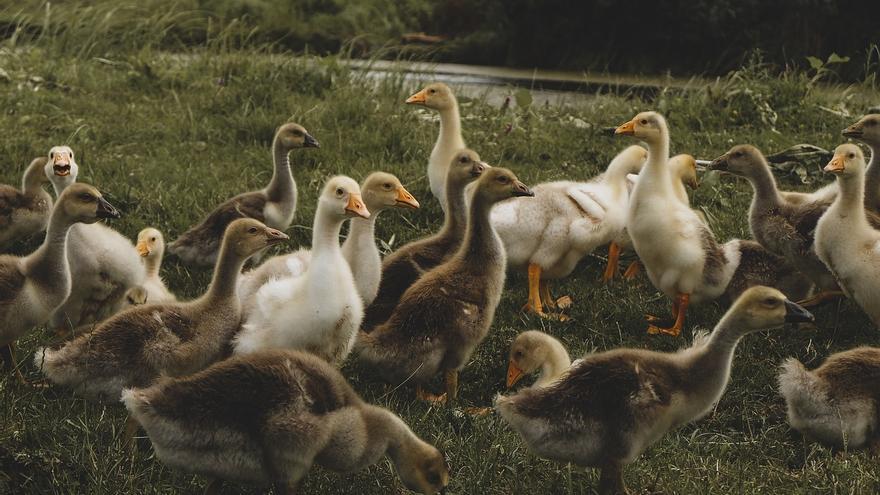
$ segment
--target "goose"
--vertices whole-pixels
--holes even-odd
[[[8,370],[15,366],[14,342],[30,329],[47,321],[52,311],[63,303],[71,291],[71,277],[67,259],[68,232],[75,223],[91,223],[103,218],[119,218],[119,212],[104,199],[98,190],[88,184],[76,184],[60,195],[50,215],[46,236],[41,246],[30,255],[22,257],[0,254],[0,353]],[[16,371],[19,382],[25,382],[20,371]]]
[[[454,156],[448,169],[446,184],[448,194],[446,198],[449,203],[445,211],[444,224],[436,234],[405,244],[383,259],[378,292],[372,303],[367,306],[361,328],[367,333],[380,324],[386,321],[404,293],[416,280],[454,254],[464,238],[467,221],[467,209],[465,203],[465,187],[479,177],[489,167],[473,150],[462,150]]]
[[[783,257],[792,265],[809,278],[821,292],[802,304],[810,306],[839,293],[839,287],[833,275],[819,258],[814,247],[816,226],[820,218],[830,206],[832,200],[822,199],[811,201],[803,198],[792,201],[781,194],[767,162],[760,150],[750,145],[737,145],[710,163],[709,169],[746,178],[752,185],[754,193],[749,213],[749,224],[752,237],[768,250]]]
[[[867,209],[874,213],[880,213],[880,114],[868,114],[855,123],[843,130],[842,135],[846,137],[855,139],[869,146],[871,150],[871,158],[865,177],[865,195],[864,202]]]
[[[234,220],[227,228],[211,283],[204,295],[192,301],[142,305],[121,312],[98,325],[93,332],[80,335],[55,349],[39,348],[35,354],[34,363],[52,383],[71,388],[92,400],[117,400],[125,387],[145,387],[161,376],[184,376],[200,370],[227,355],[229,340],[240,325],[241,311],[236,291],[236,279],[246,259],[266,247],[288,240],[287,235],[250,218]]]
[[[670,158],[668,163],[673,179],[673,187],[675,196],[684,204],[690,205],[688,194],[685,186],[695,190],[699,187],[699,181],[697,175],[697,164],[693,156],[688,154],[679,154]],[[615,276],[618,270],[618,265],[621,254],[632,250],[632,242],[625,227],[622,232],[614,241],[609,244],[607,265],[602,278],[603,282],[610,282]],[[641,270],[641,265],[638,260],[633,260],[624,272],[624,279],[631,280],[635,278]],[[627,176],[629,183],[629,192],[631,197],[631,192],[638,180],[638,174],[631,174]],[[700,211],[695,210],[702,220],[707,223]],[[627,210],[630,205],[627,201]]]
[[[868,447],[876,453],[880,451],[880,354],[879,348],[863,346],[834,354],[828,357],[821,366],[811,371],[806,370],[802,363],[795,358],[790,358],[782,365],[779,376],[779,389],[786,402],[788,420],[791,426],[810,439],[835,448],[858,449]]]
[[[53,187],[56,197],[60,196],[61,192],[68,186],[76,182],[78,174],[78,165],[76,161],[73,150],[68,146],[53,146],[49,151],[48,158],[44,163],[44,173],[49,179]]]
[[[672,326],[660,327],[660,318],[648,315],[648,333],[677,336],[681,331],[689,304],[713,300],[752,285],[789,285],[788,279],[799,274],[781,258],[761,249],[759,245],[736,239],[720,246],[710,229],[694,211],[675,196],[668,164],[669,135],[665,118],[657,112],[642,112],[616,129],[615,134],[633,136],[647,143],[649,156],[632,193],[627,220],[627,228],[635,250],[645,267],[648,276],[655,287],[672,299]],[[764,271],[767,267],[775,268],[774,273]]]
[[[159,459],[173,468],[212,478],[205,493],[215,493],[223,479],[262,485],[274,484],[276,494],[295,494],[313,464],[338,472],[358,471],[376,463],[385,455],[390,459],[403,483],[409,489],[426,495],[443,491],[449,480],[449,471],[444,456],[435,448],[418,437],[398,416],[384,408],[365,403],[352,388],[337,369],[313,355],[291,350],[270,350],[231,358],[189,377],[162,380],[147,388],[129,388],[122,393],[122,401],[129,412],[144,428]]]
[[[4,249],[17,240],[22,239],[46,229],[52,208],[52,198],[41,186],[49,181],[43,170],[47,160],[44,156],[33,160],[26,169],[23,177],[21,190],[10,185],[0,184],[0,249]]]
[[[146,272],[146,277],[141,285],[145,296],[145,302],[156,303],[176,302],[177,298],[168,290],[160,274],[165,247],[164,238],[161,232],[157,229],[149,227],[140,231],[137,237],[136,249],[142,258]]]
[[[241,330],[235,337],[233,344],[235,354],[245,354],[264,349],[281,348],[306,350],[332,363],[341,364],[350,352],[363,316],[363,304],[356,288],[351,269],[345,259],[339,244],[339,235],[342,223],[349,217],[369,218],[371,214],[365,207],[359,186],[352,178],[337,176],[328,180],[319,198],[313,226],[311,257],[306,271],[301,275],[273,280],[265,284],[256,292],[252,307],[246,317]]]
[[[289,227],[294,217],[297,197],[297,188],[290,169],[289,154],[293,149],[306,148],[319,148],[319,143],[300,124],[288,123],[278,128],[272,144],[274,167],[273,176],[266,188],[238,195],[220,204],[200,223],[192,227],[167,246],[168,250],[188,265],[197,266],[213,266],[216,260],[221,239],[227,225],[234,219],[245,217],[253,218],[265,223],[269,227],[284,231]],[[253,258],[258,259],[260,254]]]
[[[767,287],[753,287],[743,293],[717,324],[709,337],[699,336],[691,347],[673,353],[627,348],[620,348],[600,353],[588,354],[553,383],[543,387],[526,388],[513,395],[495,397],[495,409],[536,455],[553,460],[601,469],[598,491],[603,494],[627,494],[622,475],[623,468],[669,431],[701,418],[711,411],[723,394],[729,379],[734,352],[741,337],[753,332],[780,327],[785,323],[813,321],[813,316],[803,308],[785,298],[781,292]]]
[[[394,207],[417,209],[421,205],[403,186],[396,176],[383,172],[373,172],[360,185],[365,206],[371,214],[369,218],[352,218],[349,222],[349,230],[345,241],[342,245],[342,252],[351,269],[360,296],[365,306],[370,304],[375,298],[379,288],[381,273],[381,255],[376,245],[375,232],[376,220],[381,212]],[[305,272],[312,256],[309,249],[302,249],[292,253],[273,257],[254,269],[243,275],[239,294],[246,307],[258,289],[267,282],[274,279],[299,275]]]
[[[371,365],[387,379],[396,382],[411,380],[418,385],[417,394],[422,399],[443,401],[443,396],[437,397],[426,393],[420,386],[440,372],[444,372],[446,381],[446,399],[451,402],[457,398],[458,372],[467,362],[474,349],[487,335],[504,286],[506,261],[504,248],[490,222],[490,211],[493,205],[507,198],[535,194],[509,170],[502,168],[488,168],[478,179],[470,195],[467,229],[463,243],[451,258],[423,275],[404,293],[388,320],[369,333],[361,332],[358,341],[359,358]]]
[[[550,294],[549,280],[564,278],[573,271],[578,262],[600,245],[608,244],[624,232],[629,193],[627,176],[640,170],[647,156],[645,148],[633,145],[624,150],[613,159],[604,173],[588,182],[559,181],[540,184],[534,187],[535,198],[511,198],[499,204],[492,210],[491,219],[493,227],[503,242],[509,267],[519,271],[527,271],[529,291],[527,302],[523,309],[543,317],[549,317],[544,311],[544,305],[556,307]]]
[[[829,269],[846,295],[854,300],[868,315],[874,324],[880,327],[880,232],[870,225],[863,203],[865,187],[865,160],[861,149],[853,144],[842,144],[835,149],[834,156],[825,168],[826,172],[836,175],[840,192],[834,202],[818,221],[815,232],[815,250],[819,258]]]
[[[73,290],[61,306],[55,309],[49,320],[49,326],[60,336],[85,328],[114,314],[127,305],[127,294],[133,288],[139,286],[144,281],[146,273],[139,254],[129,239],[103,223],[72,225],[68,235],[68,260]],[[57,195],[76,182],[79,169],[72,150],[66,146],[56,146],[51,149],[44,170]]]
[[[540,375],[532,387],[542,387],[551,384],[571,366],[571,360],[567,351],[559,340],[543,332],[535,330],[521,332],[514,340],[510,349],[506,385],[510,389],[524,377],[540,370]]]
[[[458,102],[453,92],[446,84],[437,82],[429,85],[407,98],[406,104],[419,105],[438,111],[440,118],[440,127],[438,137],[430,156],[428,167],[428,176],[431,192],[439,201],[444,212],[446,211],[448,202],[446,194],[446,182],[449,166],[454,156],[466,147],[461,132],[461,126]]]

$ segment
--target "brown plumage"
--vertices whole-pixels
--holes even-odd
[[[123,401],[133,417],[144,427],[160,460],[173,467],[215,478],[276,485],[276,493],[294,493],[314,463],[331,470],[345,472],[360,470],[388,455],[407,487],[422,493],[435,493],[448,483],[448,470],[442,456],[436,449],[422,441],[395,415],[384,409],[364,403],[336,369],[315,356],[304,352],[272,350],[228,359],[192,376],[181,379],[163,379],[150,388],[128,390],[123,393]]]
[[[880,454],[880,347],[858,347],[829,356],[822,365],[809,372],[796,358],[790,358],[784,363],[779,377],[780,391],[787,402],[789,423],[810,439],[834,447],[855,449],[867,447]]]
[[[458,370],[463,367],[473,350],[487,334],[504,285],[506,258],[503,247],[489,220],[490,209],[495,203],[513,196],[526,196],[534,194],[508,170],[501,168],[488,168],[478,179],[471,196],[465,240],[454,256],[424,275],[405,292],[388,320],[368,334],[362,332],[359,340],[360,356],[374,365],[388,380],[401,381],[409,377],[416,383],[423,383],[441,371],[454,374],[447,376],[447,392],[450,399],[455,399]]]
[[[448,204],[446,210],[444,225],[439,232],[431,236],[408,243],[386,257],[383,261],[379,288],[376,297],[366,309],[362,327],[365,332],[371,332],[375,327],[388,319],[404,292],[421,276],[453,255],[460,245],[465,233],[467,215],[464,197],[466,185],[475,180],[489,166],[482,162],[477,153],[471,150],[457,152],[449,166],[445,188]]]
[[[43,170],[48,160],[45,156],[33,160],[24,172],[21,189],[10,185],[0,184],[0,249],[4,248],[16,241],[45,230],[48,223],[53,203],[51,195],[43,189],[42,185],[49,182]]]
[[[71,274],[67,258],[67,239],[69,231],[76,222],[93,223],[102,218],[118,218],[119,212],[103,198],[98,190],[88,184],[75,184],[61,195],[52,212],[44,241],[38,249],[24,257],[0,255],[0,353],[8,369],[15,364],[13,342],[35,326],[46,322],[51,312],[61,305],[71,293]]]
[[[202,266],[211,266],[215,263],[223,234],[230,222],[239,218],[253,218],[277,230],[285,230],[292,221],[295,210],[297,195],[296,185],[291,174],[288,155],[294,148],[319,147],[318,143],[301,125],[290,123],[281,126],[276,133],[273,143],[274,174],[269,184],[265,189],[240,194],[220,204],[199,224],[189,229],[168,245],[168,250],[189,265]]]
[[[700,418],[709,413],[721,397],[728,383],[735,349],[742,336],[759,330],[779,327],[788,322],[812,321],[812,315],[799,306],[787,300],[781,292],[767,287],[753,287],[743,293],[719,322],[710,336],[696,338],[692,346],[672,354],[639,349],[617,349],[585,356],[547,386],[527,388],[514,395],[496,397],[496,410],[524,440],[531,450],[541,457],[602,469],[599,492],[605,494],[626,493],[621,470],[670,430]]]
[[[793,266],[805,275],[821,290],[837,290],[837,283],[825,265],[817,256],[814,247],[814,235],[818,221],[831,204],[837,192],[793,198],[778,190],[775,179],[762,153],[752,145],[737,145],[710,164],[709,168],[746,178],[752,184],[754,194],[749,214],[749,224],[753,238],[770,252],[783,257]],[[880,228],[880,218],[870,213],[869,220],[875,228]]]
[[[253,219],[239,219],[229,224],[210,287],[203,296],[190,302],[157,304],[134,307],[118,314],[99,325],[94,331],[68,342],[58,350],[42,349],[35,354],[35,362],[53,383],[72,387],[89,396],[116,401],[123,387],[148,385],[160,375],[182,376],[200,370],[228,353],[229,340],[240,325],[241,309],[236,292],[236,279],[246,259],[262,249],[287,239],[286,235]]]

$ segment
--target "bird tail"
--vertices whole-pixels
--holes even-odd
[[[821,415],[828,414],[832,409],[825,390],[815,375],[806,369],[801,362],[794,358],[789,358],[782,364],[778,380],[780,393],[785,399],[790,411],[796,412],[799,417],[815,417]]]

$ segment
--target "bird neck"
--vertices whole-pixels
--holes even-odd
[[[476,186],[470,197],[470,207],[467,213],[467,223],[463,243],[456,254],[456,258],[471,263],[475,263],[481,267],[491,266],[491,259],[504,256],[504,252],[499,239],[491,224],[490,217],[491,209],[495,202],[485,197]]]
[[[158,250],[151,253],[144,260],[144,265],[146,272],[147,278],[153,278],[158,276],[160,271],[163,255],[163,251],[158,251]]]
[[[226,304],[230,301],[238,305],[237,290],[237,285],[238,277],[247,258],[240,255],[236,252],[228,235],[224,237],[217,260],[211,282],[208,289],[203,297],[207,301]]]
[[[439,111],[440,121],[440,126],[438,138],[435,144],[434,150],[443,149],[452,149],[457,150],[465,147],[461,131],[461,124],[458,104],[453,95],[452,103],[450,106]],[[448,163],[444,163],[443,166],[448,166]]]
[[[366,219],[358,217],[349,219],[349,227],[348,234],[342,246],[343,256],[347,259],[352,266],[352,260],[356,252],[363,252],[363,250],[376,250],[375,237],[375,226],[381,207],[374,207],[366,206],[372,215]]]
[[[345,218],[330,212],[320,204],[313,223],[313,235],[311,251],[313,258],[324,256],[336,256],[340,255],[339,236],[342,224],[344,223]]]
[[[46,161],[45,159],[34,159],[25,172],[22,181],[22,192],[26,194],[36,194],[43,191],[42,185],[46,180],[44,168]]]
[[[567,369],[571,366],[570,356],[561,343],[554,339],[549,345],[547,357],[542,365],[539,379],[536,381],[535,386],[545,386],[554,380]]]
[[[864,174],[854,174],[849,176],[839,176],[838,179],[840,192],[832,205],[829,209],[829,212],[837,216],[839,222],[844,223],[854,228],[870,228],[864,208],[865,178]]]
[[[775,178],[772,173],[768,164],[765,162],[760,166],[754,168],[751,174],[746,177],[752,186],[755,194],[754,200],[759,204],[770,206],[778,206],[782,201]]]
[[[658,137],[647,142],[648,148],[648,158],[640,174],[639,185],[643,182],[650,183],[647,189],[659,195],[670,196],[675,196],[672,184],[672,177],[668,166],[669,152],[669,138],[668,133],[664,132]]]
[[[467,226],[467,208],[465,202],[465,188],[467,184],[460,184],[447,182],[446,199],[446,203],[444,223],[440,231],[441,235],[461,238]]]
[[[693,387],[696,394],[706,397],[707,401],[714,402],[728,383],[733,359],[736,347],[746,332],[743,331],[744,326],[738,319],[733,311],[729,311],[716,326],[706,342],[698,348],[694,349],[687,374],[695,382]]]
[[[30,276],[43,277],[47,280],[51,280],[56,277],[65,277],[60,280],[69,280],[69,269],[67,253],[67,236],[70,228],[74,223],[62,211],[62,204],[54,208],[49,221],[45,238],[40,247],[30,255],[25,258],[24,271]]]
[[[290,150],[286,148],[277,135],[273,143],[273,160],[274,166],[273,175],[267,188],[266,193],[270,201],[277,202],[290,195],[294,192],[295,186],[290,167],[289,158]]]
[[[871,158],[865,173],[865,183],[866,187],[865,194],[865,205],[869,208],[873,210],[880,201],[880,152],[880,143],[868,143],[871,150]]]

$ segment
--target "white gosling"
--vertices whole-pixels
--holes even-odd
[[[457,100],[451,89],[444,83],[433,83],[407,98],[406,103],[420,105],[438,111],[440,119],[440,125],[438,137],[430,156],[428,167],[428,176],[430,188],[434,196],[439,200],[441,207],[445,212],[447,206],[445,182],[450,164],[455,154],[467,146],[462,138],[459,108]]]
[[[338,175],[328,180],[319,198],[314,221],[310,261],[304,274],[273,280],[263,285],[258,291],[240,332],[234,339],[234,354],[245,354],[264,349],[299,349],[311,352],[332,363],[341,363],[349,353],[357,336],[357,331],[363,318],[363,303],[356,287],[352,273],[339,245],[339,233],[344,219],[355,216],[367,218],[371,215],[363,203],[359,186],[352,178]]]
[[[868,315],[876,326],[880,326],[880,232],[869,225],[863,202],[865,186],[865,161],[861,149],[854,144],[844,144],[837,147],[833,157],[824,170],[836,175],[840,193],[817,223],[815,234],[815,251],[819,258],[829,269],[846,295],[855,300]]]
[[[588,182],[559,181],[540,184],[534,187],[535,198],[511,198],[495,206],[491,213],[491,223],[504,244],[509,267],[528,273],[529,291],[526,310],[546,317],[544,306],[555,307],[554,299],[550,295],[549,280],[564,278],[571,273],[579,261],[598,247],[612,242],[622,234],[626,225],[629,190],[627,176],[640,171],[647,157],[645,148],[630,145],[613,159],[604,173]]]

